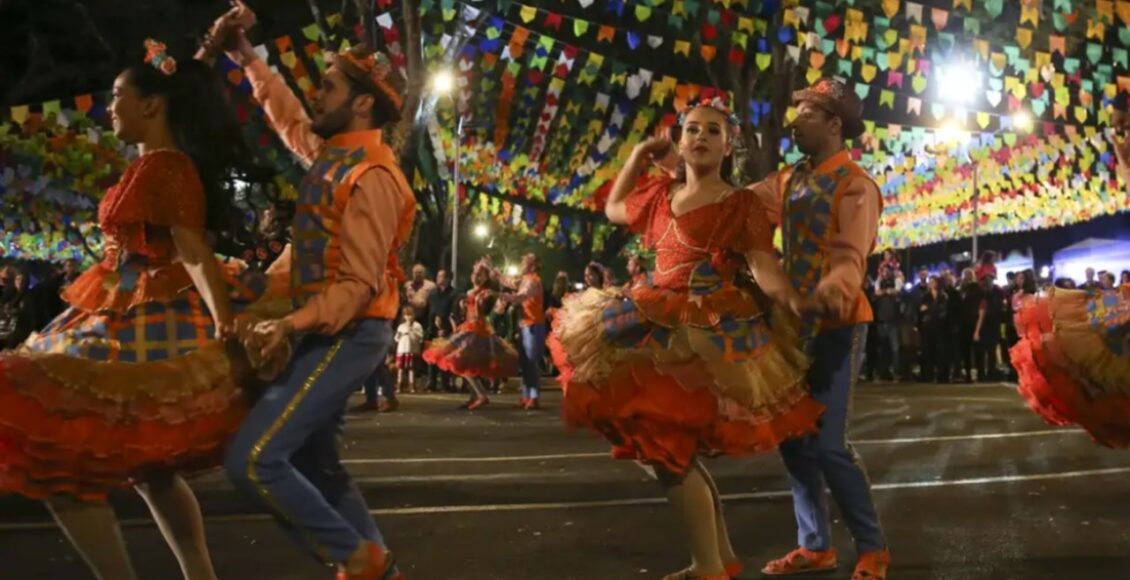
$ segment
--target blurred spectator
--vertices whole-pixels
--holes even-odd
[[[638,255],[632,255],[627,262],[627,270],[628,276],[627,291],[637,287],[650,285],[650,277],[643,258]]]
[[[962,279],[959,291],[959,304],[957,308],[959,317],[959,326],[957,338],[954,375],[960,373],[961,379],[968,383],[973,382],[974,356],[975,348],[974,335],[979,317],[983,294],[982,287],[976,282],[975,271],[971,268],[965,268],[962,273]]]
[[[1099,287],[1099,283],[1095,278],[1095,269],[1088,267],[1085,271],[1085,280],[1083,284],[1079,285],[1080,289],[1090,290],[1091,289],[1095,289]]]
[[[1122,270],[1120,276],[1120,285],[1130,284],[1130,270]]]
[[[921,381],[926,382],[946,382],[948,374],[944,345],[947,316],[947,296],[937,276],[929,276],[927,283],[927,289],[919,306],[920,316],[920,329],[922,353]]]
[[[571,285],[567,272],[563,271],[559,271],[556,275],[545,301],[547,313],[554,312],[562,307],[564,297],[573,290]]]
[[[874,353],[874,363],[872,368],[879,379],[891,381],[897,380],[900,372],[900,339],[899,324],[903,302],[901,286],[895,276],[896,270],[891,268],[882,268],[873,299],[876,347]]]
[[[892,249],[889,248],[883,251],[882,259],[879,265],[878,272],[881,279],[884,270],[889,270],[901,274],[901,267],[896,252]]]
[[[1001,379],[998,365],[997,352],[1001,339],[1005,297],[1002,291],[995,284],[990,274],[983,274],[980,280],[982,293],[983,293],[976,326],[973,338],[976,345],[976,350],[978,374],[977,381],[996,381]]]
[[[602,265],[596,262],[591,262],[585,267],[584,274],[584,284],[586,288],[602,289],[605,287],[606,275],[606,268]]]
[[[1109,290],[1114,288],[1115,284],[1115,275],[1111,272],[1104,271],[1100,273],[1099,278],[1100,284],[1100,288],[1105,290]]]
[[[939,278],[939,284],[946,295],[946,321],[942,343],[942,349],[945,360],[945,369],[947,374],[944,378],[946,382],[951,381],[958,371],[960,366],[960,353],[958,348],[961,338],[962,325],[961,294],[955,277],[951,271],[947,270]]]
[[[416,264],[412,269],[412,278],[405,283],[404,288],[405,298],[409,306],[413,308],[415,314],[418,319],[431,320],[431,315],[428,311],[428,297],[436,288],[436,284],[427,278],[427,269],[421,264]]]
[[[977,280],[981,280],[987,275],[991,276],[992,280],[995,282],[997,274],[997,269],[995,264],[996,254],[991,251],[987,251],[981,254],[979,262],[975,268],[975,276]]]
[[[436,288],[428,295],[426,314],[427,318],[426,333],[427,339],[445,338],[451,335],[453,331],[453,318],[457,294],[451,282],[449,271],[440,269],[436,275]],[[434,365],[427,365],[427,390],[432,391],[442,390],[447,391],[452,390],[452,376]]]
[[[28,337],[33,330],[33,321],[35,310],[32,296],[28,289],[28,275],[22,271],[16,271],[4,299],[0,303],[0,348],[11,349],[17,347]]]

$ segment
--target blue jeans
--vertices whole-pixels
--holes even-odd
[[[523,398],[538,399],[540,390],[540,369],[546,337],[546,327],[544,323],[520,327],[522,353],[523,355],[521,362],[522,386]]]
[[[363,319],[334,336],[306,335],[299,340],[289,368],[265,390],[225,453],[224,467],[233,484],[243,492],[260,500],[293,538],[323,563],[341,563],[366,540],[384,546],[384,541],[360,493],[341,464],[338,450],[345,404],[357,385],[383,364],[393,338],[389,320]]]
[[[795,514],[798,526],[798,544],[811,550],[822,551],[832,547],[828,504],[825,488],[830,491],[844,517],[859,552],[882,550],[886,544],[870,491],[870,485],[860,459],[846,438],[851,392],[857,378],[864,349],[867,326],[862,324],[828,330],[818,335],[811,342],[809,351],[815,358],[807,376],[813,397],[827,407],[817,433],[787,440],[780,445],[780,453],[788,471],[793,493]]]
[[[877,374],[893,376],[897,375],[901,372],[899,351],[900,341],[900,329],[896,323],[876,323],[876,338],[878,342],[876,351],[878,360],[872,362],[872,367]]]

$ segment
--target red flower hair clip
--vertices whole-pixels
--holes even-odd
[[[150,38],[144,41],[147,52],[145,59],[146,63],[150,64],[159,71],[167,75],[171,75],[175,73],[177,69],[177,65],[175,59],[167,54],[165,44]]]

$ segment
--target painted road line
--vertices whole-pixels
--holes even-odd
[[[667,500],[661,497],[649,497],[614,500],[563,502],[543,502],[503,504],[428,506],[376,509],[370,512],[377,516],[402,515],[427,515],[457,513],[478,513],[599,508],[648,506],[665,504]],[[1099,469],[1036,474],[995,476],[946,480],[911,481],[874,484],[872,491],[892,491],[910,489],[974,486],[1060,480],[1121,475],[1130,474],[1130,466]],[[748,501],[791,498],[791,491],[776,491],[754,492],[721,495],[722,501]],[[56,530],[56,525],[50,522],[0,524],[0,532],[48,530]],[[206,517],[207,521],[213,523],[263,521],[271,519],[267,514],[244,514]],[[152,519],[133,519],[120,522],[124,527],[153,526]]]
[[[482,462],[486,463],[563,460],[601,458],[609,457],[609,451],[598,452],[499,456],[469,457],[413,457],[395,458],[349,459],[343,460],[343,464],[356,465],[407,464],[460,463]],[[930,436],[903,438],[850,440],[854,445],[896,445],[935,442],[947,442],[986,440],[1071,434],[1076,435],[1084,433],[1082,430],[1065,428],[1045,430],[1001,433],[943,436]]]

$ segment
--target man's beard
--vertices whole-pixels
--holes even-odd
[[[348,126],[353,116],[351,109],[348,103],[324,114],[312,122],[311,126],[311,130],[320,137],[324,139],[328,139],[344,131]]]

